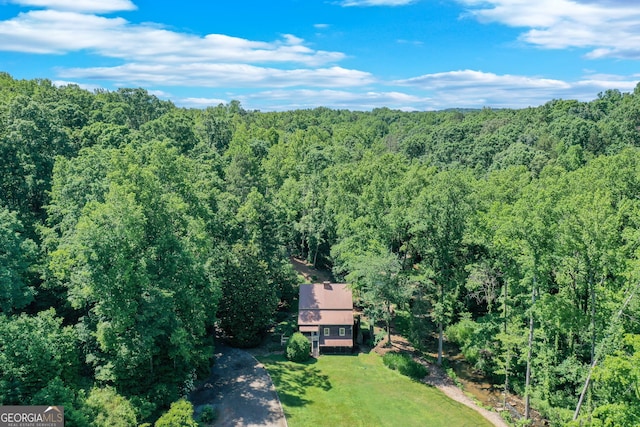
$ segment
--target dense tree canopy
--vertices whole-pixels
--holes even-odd
[[[57,87],[47,80],[18,81],[0,74],[0,383],[0,405],[57,399],[64,402],[70,425],[109,425],[105,408],[117,406],[124,426],[154,421],[175,402],[173,413],[187,407],[182,400],[194,379],[207,372],[213,352],[213,329],[217,325],[231,342],[245,346],[259,342],[281,308],[291,305],[297,280],[287,260],[295,254],[352,282],[355,294],[370,316],[390,324],[396,311],[408,313],[410,338],[418,348],[447,339],[457,343],[470,364],[508,392],[523,395],[555,425],[565,425],[577,411],[577,424],[598,426],[638,424],[639,297],[633,294],[640,276],[640,86],[632,93],[605,91],[592,101],[553,100],[542,106],[524,109],[403,112],[386,109],[358,112],[322,108],[274,113],[243,110],[238,102],[197,110],[181,109],[140,89],[89,92],[73,85]],[[588,396],[580,408],[578,401],[582,388]]]

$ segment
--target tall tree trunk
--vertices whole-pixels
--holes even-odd
[[[390,347],[392,346],[391,335],[390,329],[391,315],[391,303],[387,300],[386,307],[387,311],[386,322],[387,335],[388,339],[387,346]]]
[[[440,367],[442,365],[443,353],[443,324],[441,320],[438,325],[439,332],[438,345],[438,352],[437,363]]]
[[[440,367],[442,365],[443,353],[443,321],[444,320],[440,319],[438,325],[438,330],[439,334],[438,339],[438,352],[437,363]],[[440,284],[440,300],[441,304],[444,304],[444,286]]]
[[[595,360],[596,342],[597,337],[596,330],[596,287],[594,278],[590,275],[589,282],[591,298],[591,327],[592,331],[591,342],[591,364]]]
[[[505,359],[505,373],[504,388],[503,403],[503,407],[506,407],[506,403],[509,386],[509,375],[511,352],[511,347],[509,344],[507,348],[507,353]],[[504,287],[503,314],[504,322],[503,329],[506,339],[508,331],[507,303],[508,291],[508,285],[505,280]]]
[[[507,332],[508,318],[507,311],[507,307],[508,289],[508,285],[506,281],[505,280],[504,287],[504,291],[503,312],[504,323],[503,327],[504,333],[506,336]]]
[[[317,258],[319,250],[320,242],[319,244],[319,240],[315,247],[315,251],[313,259],[313,267],[316,268],[317,266]]]
[[[534,333],[534,318],[533,309],[535,304],[536,294],[536,279],[534,275],[532,286],[532,302],[530,312],[529,326],[528,349],[526,373],[525,382],[525,408],[524,419],[530,419],[530,394],[531,372],[532,352]]]

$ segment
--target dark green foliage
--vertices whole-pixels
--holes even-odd
[[[220,289],[211,264],[216,251],[209,230],[214,231],[215,225],[205,195],[193,187],[199,166],[176,153],[175,149],[157,143],[135,150],[98,150],[99,155],[110,157],[109,173],[95,178],[99,185],[89,185],[87,194],[75,193],[75,181],[63,170],[56,185],[50,212],[62,215],[60,235],[48,234],[51,273],[68,289],[68,299],[76,310],[87,310],[91,315],[80,319],[79,326],[88,332],[83,338],[89,361],[96,373],[96,379],[117,386],[125,396],[142,396],[157,405],[167,404],[177,398],[185,381],[196,371],[206,371],[212,352],[212,342],[209,331],[213,324]],[[82,170],[81,175],[91,175],[84,168],[95,153],[87,151],[69,167]]]
[[[66,385],[70,387],[78,386],[80,355],[78,351],[78,338],[73,328],[62,326],[62,319],[56,317],[54,310],[50,309],[35,316],[22,315],[14,317],[0,316],[0,376],[0,405],[17,405],[32,401],[42,389],[51,385],[51,382],[57,379],[64,379]]]
[[[260,260],[254,248],[236,245],[225,263],[223,273],[222,293],[218,314],[221,320],[220,327],[226,332],[231,344],[242,347],[254,347],[260,342],[267,327],[271,325],[278,302],[276,288],[268,281],[268,269],[266,263]]]
[[[200,422],[205,424],[206,425],[211,424],[215,422],[218,416],[217,411],[213,406],[209,405],[205,405],[202,409],[200,414],[199,419]]]
[[[47,406],[53,403],[64,407],[65,423],[65,427],[90,427],[90,410],[85,406],[85,398],[83,390],[77,390],[72,386],[66,386],[60,378],[56,377],[51,381],[34,396],[29,404],[36,405]]]
[[[302,363],[306,361],[310,358],[311,344],[307,337],[305,337],[301,332],[295,332],[290,338],[287,343],[286,351],[286,355],[287,359],[295,362]]]
[[[295,319],[289,319],[278,323],[274,329],[274,333],[279,335],[281,334],[288,337],[292,335],[295,331],[297,327],[297,323]]]
[[[396,370],[402,374],[418,381],[424,378],[428,373],[428,369],[423,365],[414,360],[411,355],[404,353],[398,353],[388,352],[383,357],[383,363],[392,370]]]
[[[332,269],[336,280],[353,279],[354,293],[372,319],[392,322],[420,348],[433,348],[433,334],[457,342],[468,361],[512,392],[526,393],[555,424],[568,423],[591,361],[600,353],[601,367],[594,374],[591,393],[579,417],[595,425],[634,424],[638,405],[625,378],[633,378],[637,349],[622,337],[639,335],[637,295],[612,329],[612,319],[638,278],[640,230],[640,85],[632,94],[606,90],[593,101],[553,100],[540,107],[517,110],[461,110],[407,113],[380,108],[370,112],[335,111],[325,108],[275,113],[245,112],[237,101],[203,110],[182,110],[139,89],[88,92],[74,85],[57,87],[47,80],[18,81],[0,72],[0,391],[3,404],[55,398],[69,406],[71,425],[84,425],[107,406],[122,406],[125,421],[132,406],[138,422],[147,422],[186,392],[196,376],[209,371],[214,325],[220,325],[235,345],[252,346],[295,302],[298,281],[288,261],[291,254]]]
[[[32,265],[36,260],[37,245],[30,239],[23,236],[23,227],[16,214],[0,206],[0,313],[8,314],[23,308],[33,300],[34,288],[30,285],[33,280],[33,269]]]

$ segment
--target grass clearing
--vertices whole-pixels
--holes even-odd
[[[274,355],[260,358],[272,377],[284,409],[290,427],[319,426],[377,426],[484,427],[491,427],[490,423],[475,411],[448,398],[438,390],[409,378],[384,366],[381,357],[374,353],[344,356],[325,355],[306,363],[295,363],[287,361],[284,357]]]

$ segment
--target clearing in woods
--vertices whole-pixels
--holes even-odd
[[[275,356],[262,359],[271,374],[285,410],[290,426],[306,425],[309,421],[322,426],[329,419],[338,415],[340,419],[335,423],[325,425],[341,425],[345,420],[336,408],[354,403],[357,395],[328,394],[333,388],[328,375],[335,371],[336,381],[346,381],[350,385],[362,383],[364,397],[376,402],[370,392],[380,388],[380,396],[383,400],[373,405],[374,417],[377,408],[386,414],[390,410],[384,404],[384,400],[390,391],[386,389],[386,383],[375,384],[375,381],[389,381],[374,375],[372,383],[340,374],[330,361],[337,357],[337,366],[341,366],[342,361],[350,360],[350,364],[360,365],[351,369],[357,374],[367,370],[371,374],[376,363],[382,364],[381,359],[374,354],[361,354],[357,356],[324,356],[310,365],[291,364]],[[425,383],[438,389],[439,393],[405,377],[408,389],[420,385],[424,390],[417,390],[418,395],[429,399],[436,407],[431,409],[429,404],[420,403],[419,408],[430,408],[430,414],[423,414],[420,409],[412,408],[411,399],[404,396],[401,402],[406,402],[407,406],[399,402],[389,402],[390,406],[400,409],[399,413],[404,425],[423,425],[427,419],[430,425],[446,425],[447,427],[492,425],[500,427],[509,426],[499,414],[480,407],[457,387],[453,383],[439,367],[432,365]],[[334,280],[330,272],[314,268],[309,262],[291,256],[291,262],[297,272],[309,283]],[[368,417],[348,420],[350,425],[397,425],[397,420],[391,419],[388,424],[379,419],[372,424],[364,422]],[[397,345],[390,351],[403,351],[413,353],[414,350],[404,338],[396,335],[391,340],[405,345]],[[451,414],[447,411],[442,412],[442,408],[452,409],[453,403],[467,407],[455,410],[461,417],[451,422]],[[345,411],[361,414],[363,408],[368,407],[367,402],[359,402],[353,407],[345,407]],[[416,415],[415,424],[406,424],[408,411]],[[325,365],[329,366],[327,374],[319,377],[318,368]],[[390,350],[380,344],[375,350],[380,354]],[[318,406],[323,408],[328,405],[326,414],[321,410],[319,415],[314,408]],[[307,393],[319,395],[314,399],[305,398]],[[378,357],[379,361],[369,359]],[[320,403],[313,403],[319,398]]]
[[[352,355],[325,355],[304,364],[289,362],[281,355],[272,355],[259,358],[270,373],[283,406],[289,427],[318,425],[329,426],[339,425],[360,426],[396,426],[489,427],[493,425],[477,412],[451,399],[437,389],[411,379],[386,367],[377,353]]]

